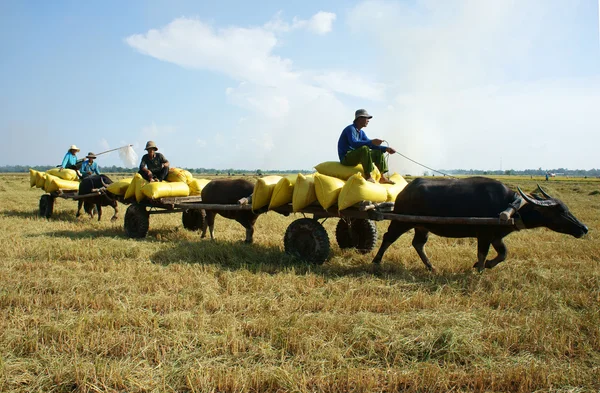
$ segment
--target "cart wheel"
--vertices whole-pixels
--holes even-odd
[[[182,214],[182,222],[185,229],[192,231],[197,231],[201,229],[203,225],[204,219],[203,211],[196,209],[187,209]]]
[[[316,264],[323,264],[328,257],[330,251],[329,238],[327,233],[323,226],[316,220],[308,218],[302,218],[296,220],[289,225],[284,236],[284,244],[285,252],[298,258]]]
[[[49,219],[52,216],[53,212],[54,198],[50,195],[46,194],[41,196],[39,203],[39,216],[42,217]]]
[[[124,219],[124,228],[126,233],[129,238],[144,238],[147,234],[149,227],[149,215],[145,208],[138,204],[133,204],[128,207]]]
[[[359,252],[364,254],[368,253],[374,249],[376,245],[378,234],[376,226],[371,220],[365,219],[340,219],[336,227],[336,239],[339,247],[343,249],[348,248],[356,248]]]

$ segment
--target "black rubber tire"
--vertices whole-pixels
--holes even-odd
[[[185,229],[192,231],[196,231],[201,230],[204,222],[204,218],[203,211],[198,209],[191,209],[185,210],[182,214],[182,223]]]
[[[49,219],[52,215],[53,213],[54,199],[51,195],[47,194],[45,194],[41,196],[39,203],[39,216],[42,217]]]
[[[144,238],[147,234],[149,227],[149,215],[144,206],[139,205],[134,203],[128,207],[125,215],[124,222],[124,227],[126,234],[129,238]]]
[[[375,248],[378,236],[378,232],[375,224],[371,220],[365,219],[340,219],[336,227],[336,239],[339,247],[343,249],[350,248],[356,248],[358,252],[365,254],[370,252]]]
[[[302,218],[296,220],[289,225],[284,236],[284,248],[286,253],[308,262],[316,264],[323,264],[328,258],[330,251],[329,237],[325,229],[317,220],[308,218]]]

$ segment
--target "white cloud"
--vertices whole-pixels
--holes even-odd
[[[205,140],[199,138],[196,140],[196,144],[200,147],[204,147],[208,144],[207,143]]]
[[[335,13],[320,11],[307,20],[304,20],[294,17],[291,24],[286,22],[282,18],[282,12],[280,11],[268,22],[264,26],[265,29],[271,31],[281,33],[288,32],[299,29],[305,29],[316,34],[323,35],[332,31],[334,22],[336,18],[336,14]]]
[[[590,167],[591,146],[597,145],[598,139],[590,139],[600,126],[596,110],[600,105],[600,84],[597,79],[553,77],[557,62],[542,62],[535,54],[540,51],[539,41],[564,35],[561,17],[568,17],[570,13],[540,0],[515,1],[469,0],[400,2],[369,0],[360,3],[349,11],[346,23],[354,35],[347,38],[369,41],[371,71],[359,72],[351,63],[345,68],[302,69],[275,53],[281,47],[280,35],[302,29],[321,34],[331,31],[336,14],[320,12],[305,20],[294,18],[289,24],[278,14],[263,26],[216,28],[196,19],[179,18],[162,28],[127,37],[126,42],[141,53],[185,67],[223,74],[236,82],[224,91],[229,103],[248,110],[232,129],[201,138],[212,141],[219,153],[207,152],[205,166],[272,169],[277,168],[308,168],[322,161],[335,159],[337,139],[342,128],[350,122],[355,108],[348,108],[342,100],[365,100],[361,104],[376,116],[366,131],[369,136],[383,138],[407,156],[434,168],[470,168],[497,169],[502,161],[505,168],[550,166]],[[396,155],[390,158],[391,169],[420,175],[424,169]],[[556,60],[568,57],[555,52]],[[236,153],[222,154],[227,147]],[[537,74],[547,72],[544,79]]]
[[[153,121],[151,124],[146,126],[142,127],[141,133],[143,138],[150,139],[154,139],[160,136],[166,136],[171,135],[175,133],[175,127],[170,125],[156,125]]]

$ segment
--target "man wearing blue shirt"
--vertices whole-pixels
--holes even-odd
[[[78,169],[77,162],[77,158],[76,154],[81,150],[75,145],[71,145],[67,153],[66,153],[60,166],[59,165],[60,170],[65,169],[72,169],[76,171],[78,176],[81,177],[81,175]]]
[[[81,168],[82,177],[87,177],[93,175],[100,175],[99,169],[97,164],[94,160],[96,159],[96,155],[92,152],[89,152],[87,156],[86,157],[87,160],[84,161]]]
[[[365,180],[375,182],[371,175],[374,165],[378,168],[382,175],[379,183],[394,184],[384,175],[388,170],[387,163],[385,159],[384,153],[394,154],[396,150],[390,147],[382,146],[383,139],[369,139],[362,129],[366,127],[372,117],[365,109],[360,109],[355,112],[355,118],[354,122],[343,130],[338,142],[338,154],[341,164],[349,166],[354,166],[360,163],[363,167]]]

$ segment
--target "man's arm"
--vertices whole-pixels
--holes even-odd
[[[142,171],[145,169],[146,165],[145,161],[146,155],[144,155],[141,160],[139,167],[139,170]]]
[[[170,165],[169,161],[167,160],[165,156],[160,153],[157,154],[161,154],[162,167],[164,168],[165,167],[169,167]]]
[[[68,164],[69,158],[70,153],[67,153],[64,157],[60,166],[61,169],[65,169]]]
[[[96,175],[100,175],[99,167],[95,162],[93,166],[93,171]]]
[[[350,126],[343,131],[346,133],[348,144],[352,149],[357,149],[365,145],[370,147],[372,145],[370,140],[366,136],[363,132],[366,138],[361,138],[361,132],[357,130],[354,127]]]

